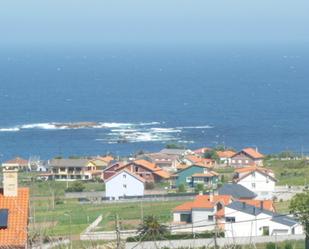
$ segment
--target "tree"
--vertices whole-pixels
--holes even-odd
[[[179,193],[183,193],[187,191],[186,190],[185,183],[184,185],[183,183],[178,186],[178,191]]]
[[[284,151],[278,154],[279,159],[280,158],[287,158],[292,159],[296,157],[295,153],[292,151]]]
[[[204,184],[202,183],[198,183],[195,187],[195,192],[198,193],[202,192],[203,193],[205,189],[204,186]]]
[[[166,225],[161,224],[156,216],[151,215],[145,217],[142,224],[138,227],[138,232],[139,236],[143,237],[147,237],[155,240],[156,239],[168,233],[168,230]]]
[[[298,217],[304,227],[306,235],[306,249],[309,249],[309,193],[307,190],[306,192],[297,194],[298,195],[294,196],[292,200],[291,199],[290,208],[291,212],[297,217]]]
[[[165,148],[166,146],[166,149],[185,149],[185,146],[180,144],[166,144]]]
[[[204,154],[204,158],[209,159],[211,159],[217,161],[219,160],[219,157],[216,151],[214,150],[208,150],[210,151],[206,151]]]

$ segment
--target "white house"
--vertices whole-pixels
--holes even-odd
[[[195,197],[194,201],[184,203],[176,207],[173,211],[173,223],[177,225],[177,230],[174,232],[200,232],[208,230],[213,230],[215,227],[215,222],[220,225],[220,223],[224,217],[224,206],[232,202],[231,196],[225,195],[210,195],[199,195]]]
[[[236,175],[236,183],[241,185],[248,189],[257,194],[257,198],[260,199],[270,199],[273,197],[275,189],[275,185],[277,181],[274,174],[271,170],[263,168],[255,167],[249,167],[245,168],[235,169]]]
[[[225,237],[237,237],[264,236],[286,235],[299,234],[303,234],[303,227],[299,222],[292,218],[285,215],[281,215],[265,209],[263,206],[259,207],[249,205],[244,202],[235,201],[225,207],[225,226],[224,224]]]
[[[106,191],[106,197],[110,198],[111,199],[117,200],[121,197],[130,196],[144,196],[145,180],[132,172],[129,171],[125,169],[123,170],[118,172],[106,180],[105,179]]]

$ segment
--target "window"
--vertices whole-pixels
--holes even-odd
[[[252,171],[252,177],[255,177],[256,176],[254,171],[253,173]]]
[[[123,188],[127,188],[127,185],[125,184],[123,184]]]
[[[245,160],[245,163],[248,164],[250,162],[247,160]]]
[[[191,214],[180,214],[180,221],[182,222],[191,223],[192,221],[192,219]]]
[[[126,178],[126,174],[125,175],[124,173],[123,178]]]
[[[139,167],[137,166],[135,166],[135,172],[138,172]]]
[[[238,160],[238,163],[241,164],[242,162],[242,160]]]
[[[226,222],[235,223],[235,217],[226,217],[225,220]]]
[[[235,163],[235,160],[232,160],[232,163]]]
[[[252,183],[252,188],[255,188],[256,186],[256,184],[254,183]]]
[[[208,221],[213,221],[214,220],[214,216],[213,215],[209,215],[208,217]]]
[[[270,232],[269,231],[269,227],[267,226],[263,226],[265,227],[262,227],[263,232],[263,236],[269,236]]]
[[[186,181],[187,183],[191,182],[191,177],[186,177]]]

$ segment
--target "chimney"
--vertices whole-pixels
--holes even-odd
[[[260,209],[263,210],[264,208],[264,201],[260,201]]]
[[[18,193],[18,170],[16,169],[3,168],[3,192],[4,196],[9,197],[17,197]]]
[[[242,202],[242,208],[245,209],[246,207],[246,203],[244,202]]]
[[[214,198],[212,190],[209,194],[209,201],[212,202],[213,202],[213,198],[214,200],[213,196]]]

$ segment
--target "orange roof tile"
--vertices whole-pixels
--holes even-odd
[[[266,168],[256,167],[247,167],[243,168],[237,169],[234,171],[237,173],[245,173],[239,177],[241,178],[236,179],[236,182],[241,181],[239,180],[243,179],[248,176],[253,172],[259,172],[264,175],[267,176],[275,181],[278,181],[275,178],[272,170]]]
[[[166,179],[170,178],[170,174],[166,171],[165,171],[155,164],[146,160],[142,159],[138,159],[140,160],[136,160],[132,163],[134,163],[143,167],[151,171],[152,173],[157,175],[161,177]],[[116,169],[118,170],[127,166],[128,165],[123,165]]]
[[[118,175],[123,172],[125,172],[129,174],[142,182],[145,183],[145,179],[141,177],[133,172],[132,172],[127,169],[124,169],[116,173],[104,181],[107,182],[109,181]]]
[[[204,148],[200,148],[198,149],[193,151],[194,153],[201,154],[206,153],[204,152],[209,151],[213,149],[206,147],[202,147]]]
[[[13,164],[24,165],[28,165],[28,160],[24,159],[20,157],[16,157],[16,158],[6,161],[5,164]]]
[[[211,177],[220,175],[216,172],[212,171],[205,173],[196,173],[191,176],[193,177]]]
[[[243,199],[238,200],[241,202],[245,202],[246,204],[254,206],[258,208],[262,207],[261,206],[261,202],[263,202],[263,208],[270,211],[275,211],[274,204],[273,206],[273,201],[271,200],[253,200]]]
[[[193,165],[198,166],[205,167],[206,168],[211,169],[215,166],[213,165],[202,163],[194,163]]]
[[[192,202],[183,203],[175,208],[174,211],[190,211],[195,208],[210,208],[208,209],[214,208],[215,204],[218,202],[223,202],[224,205],[226,205],[230,203],[231,201],[231,196],[227,195],[214,195],[212,201],[210,201],[210,196],[208,195],[198,195],[194,198],[196,199]]]
[[[9,209],[8,222],[8,227],[5,229],[0,229],[0,247],[10,248],[17,247],[25,247],[27,243],[27,232],[29,205],[29,188],[18,188],[18,197],[7,197],[3,196],[3,190],[0,191],[0,209]]]
[[[186,158],[187,159],[195,164],[210,165],[212,165],[214,162],[214,160],[205,158],[198,157],[194,155],[190,155],[186,156]]]
[[[246,148],[242,150],[244,152],[249,155],[253,158],[257,159],[262,158],[264,158],[264,155],[260,153],[256,150],[252,148]]]
[[[267,173],[273,173],[273,171],[271,169],[259,167],[254,166],[252,167],[246,167],[235,169],[235,172],[238,173],[247,173],[257,171],[259,171]]]
[[[106,157],[101,157],[97,158],[108,163],[114,160],[115,159],[111,156],[104,156]]]
[[[188,167],[189,166],[184,163],[181,163],[176,166],[176,167],[179,171],[180,170],[184,169]]]
[[[228,150],[224,151],[217,151],[217,154],[219,158],[229,158],[233,157],[236,153],[233,151]]]

